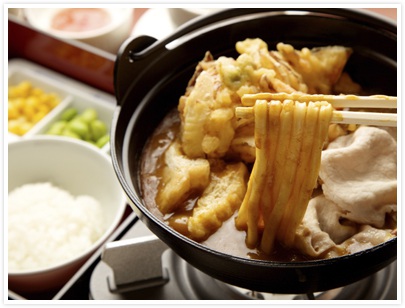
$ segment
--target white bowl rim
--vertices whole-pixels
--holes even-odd
[[[111,235],[123,217],[127,205],[127,201],[123,190],[120,203],[114,219],[100,238],[84,251],[75,257],[64,261],[61,263],[48,267],[44,267],[32,270],[27,270],[11,271],[7,268],[8,275],[13,277],[42,275],[42,274],[54,271],[68,266],[76,262],[99,248]],[[18,146],[24,143],[26,144],[40,142],[51,142],[69,144],[69,143],[73,146],[82,147],[102,157],[107,161],[111,163],[111,159],[109,155],[103,152],[95,146],[84,141],[75,139],[70,137],[46,135],[38,135],[28,138],[24,138],[10,141],[7,146],[11,147]]]
[[[116,18],[112,17],[112,21],[106,25],[96,29],[92,30],[76,32],[70,31],[65,31],[48,28],[44,28],[37,23],[36,20],[32,14],[40,8],[24,8],[24,15],[27,19],[30,24],[35,27],[41,30],[60,37],[67,39],[89,39],[98,37],[106,34],[112,31],[118,27],[126,21],[128,16],[132,14],[134,9],[132,8],[118,8],[98,7],[105,10],[108,12],[111,10],[116,11],[120,10],[122,12],[122,16],[120,18]],[[43,8],[49,10],[60,11],[60,10],[72,8],[73,7],[57,7],[51,8]]]

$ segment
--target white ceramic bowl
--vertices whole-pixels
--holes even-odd
[[[20,294],[49,291],[59,288],[68,281],[71,277],[84,263],[107,239],[120,223],[127,205],[125,196],[113,170],[111,159],[108,155],[86,142],[65,137],[43,136],[35,136],[28,139],[10,142],[8,146],[8,192],[25,184],[40,182],[50,182],[54,185],[69,192],[74,196],[83,195],[90,195],[99,202],[103,211],[106,230],[102,236],[90,247],[79,255],[59,265],[40,270],[16,272],[8,272],[9,289]]]
[[[176,25],[179,26],[188,21],[192,19],[200,16],[214,13],[225,9],[223,8],[199,8],[189,7],[187,8],[170,8],[168,9],[170,13],[171,18]]]
[[[129,37],[133,24],[133,8],[101,8],[110,16],[110,22],[104,26],[93,30],[76,32],[71,31],[57,30],[51,27],[52,18],[66,8],[24,8],[24,14],[27,20],[31,25],[40,30],[64,39],[71,39],[83,42],[112,53],[116,53],[120,45]]]

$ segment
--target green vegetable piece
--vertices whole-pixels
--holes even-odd
[[[235,67],[231,65],[224,65],[222,68],[223,72],[224,72],[222,76],[224,77],[224,83],[230,87],[232,87],[239,84],[241,80],[241,75],[242,77],[241,71],[239,67]]]
[[[78,119],[75,119],[71,121],[67,125],[69,129],[70,130],[80,136],[81,139],[90,139],[90,132],[88,124],[83,121]]]
[[[73,138],[77,139],[81,139],[81,137],[76,133],[67,128],[65,128],[62,133],[61,135],[64,136]]]
[[[63,131],[66,127],[67,123],[66,121],[58,121],[54,123],[53,123],[46,133],[46,134],[53,135],[61,135]]]
[[[107,144],[109,142],[110,138],[109,134],[105,134],[105,135],[98,139],[96,143],[96,145],[100,148],[101,148]]]
[[[73,108],[69,108],[64,111],[61,116],[61,120],[68,121],[72,120],[78,113],[77,109],[72,107]]]
[[[95,121],[90,122],[90,129],[93,140],[96,141],[98,140],[107,133],[107,127],[105,123],[98,119],[94,120]]]
[[[92,108],[87,108],[89,109],[85,109],[80,115],[80,117],[84,122],[89,123],[97,119],[98,117],[98,115],[96,110]]]

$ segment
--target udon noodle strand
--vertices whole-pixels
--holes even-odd
[[[317,181],[323,144],[327,137],[328,129],[333,111],[332,106],[326,102],[299,102],[291,100],[277,101],[257,100],[254,106],[256,158],[248,184],[248,189],[235,221],[237,228],[247,230],[246,245],[251,248],[259,246],[264,253],[270,254],[276,240],[287,247],[293,245],[296,229],[303,217]]]

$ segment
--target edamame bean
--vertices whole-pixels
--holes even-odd
[[[54,135],[61,135],[63,131],[66,127],[67,125],[67,121],[61,120],[62,121],[58,121],[52,124],[50,128],[47,132],[47,134]]]
[[[98,119],[91,121],[90,124],[90,129],[92,136],[93,140],[96,141],[100,139],[101,137],[107,133],[107,127],[105,123]]]
[[[87,108],[81,113],[79,113],[78,109],[72,107],[65,110],[60,116],[60,120],[52,124],[46,133],[54,135],[61,135],[83,140],[92,144],[100,148],[109,142],[109,138],[107,125],[104,122],[97,118],[98,116],[97,111],[93,108]]]
[[[109,142],[110,138],[108,134],[107,134],[103,136],[97,140],[96,145],[100,148],[101,148],[107,144]]]
[[[64,136],[73,138],[77,139],[81,139],[81,137],[79,135],[72,131],[66,128],[67,129],[64,129],[61,135]]]
[[[72,121],[68,122],[68,126],[70,130],[77,134],[82,138],[80,139],[90,139],[90,134],[89,125],[85,122],[80,119],[73,119]]]
[[[98,115],[96,110],[92,108],[89,108],[85,110],[80,114],[81,119],[86,122],[89,123],[98,118]]]
[[[72,120],[78,113],[77,109],[75,108],[68,108],[63,112],[61,116],[61,120],[68,121]]]

